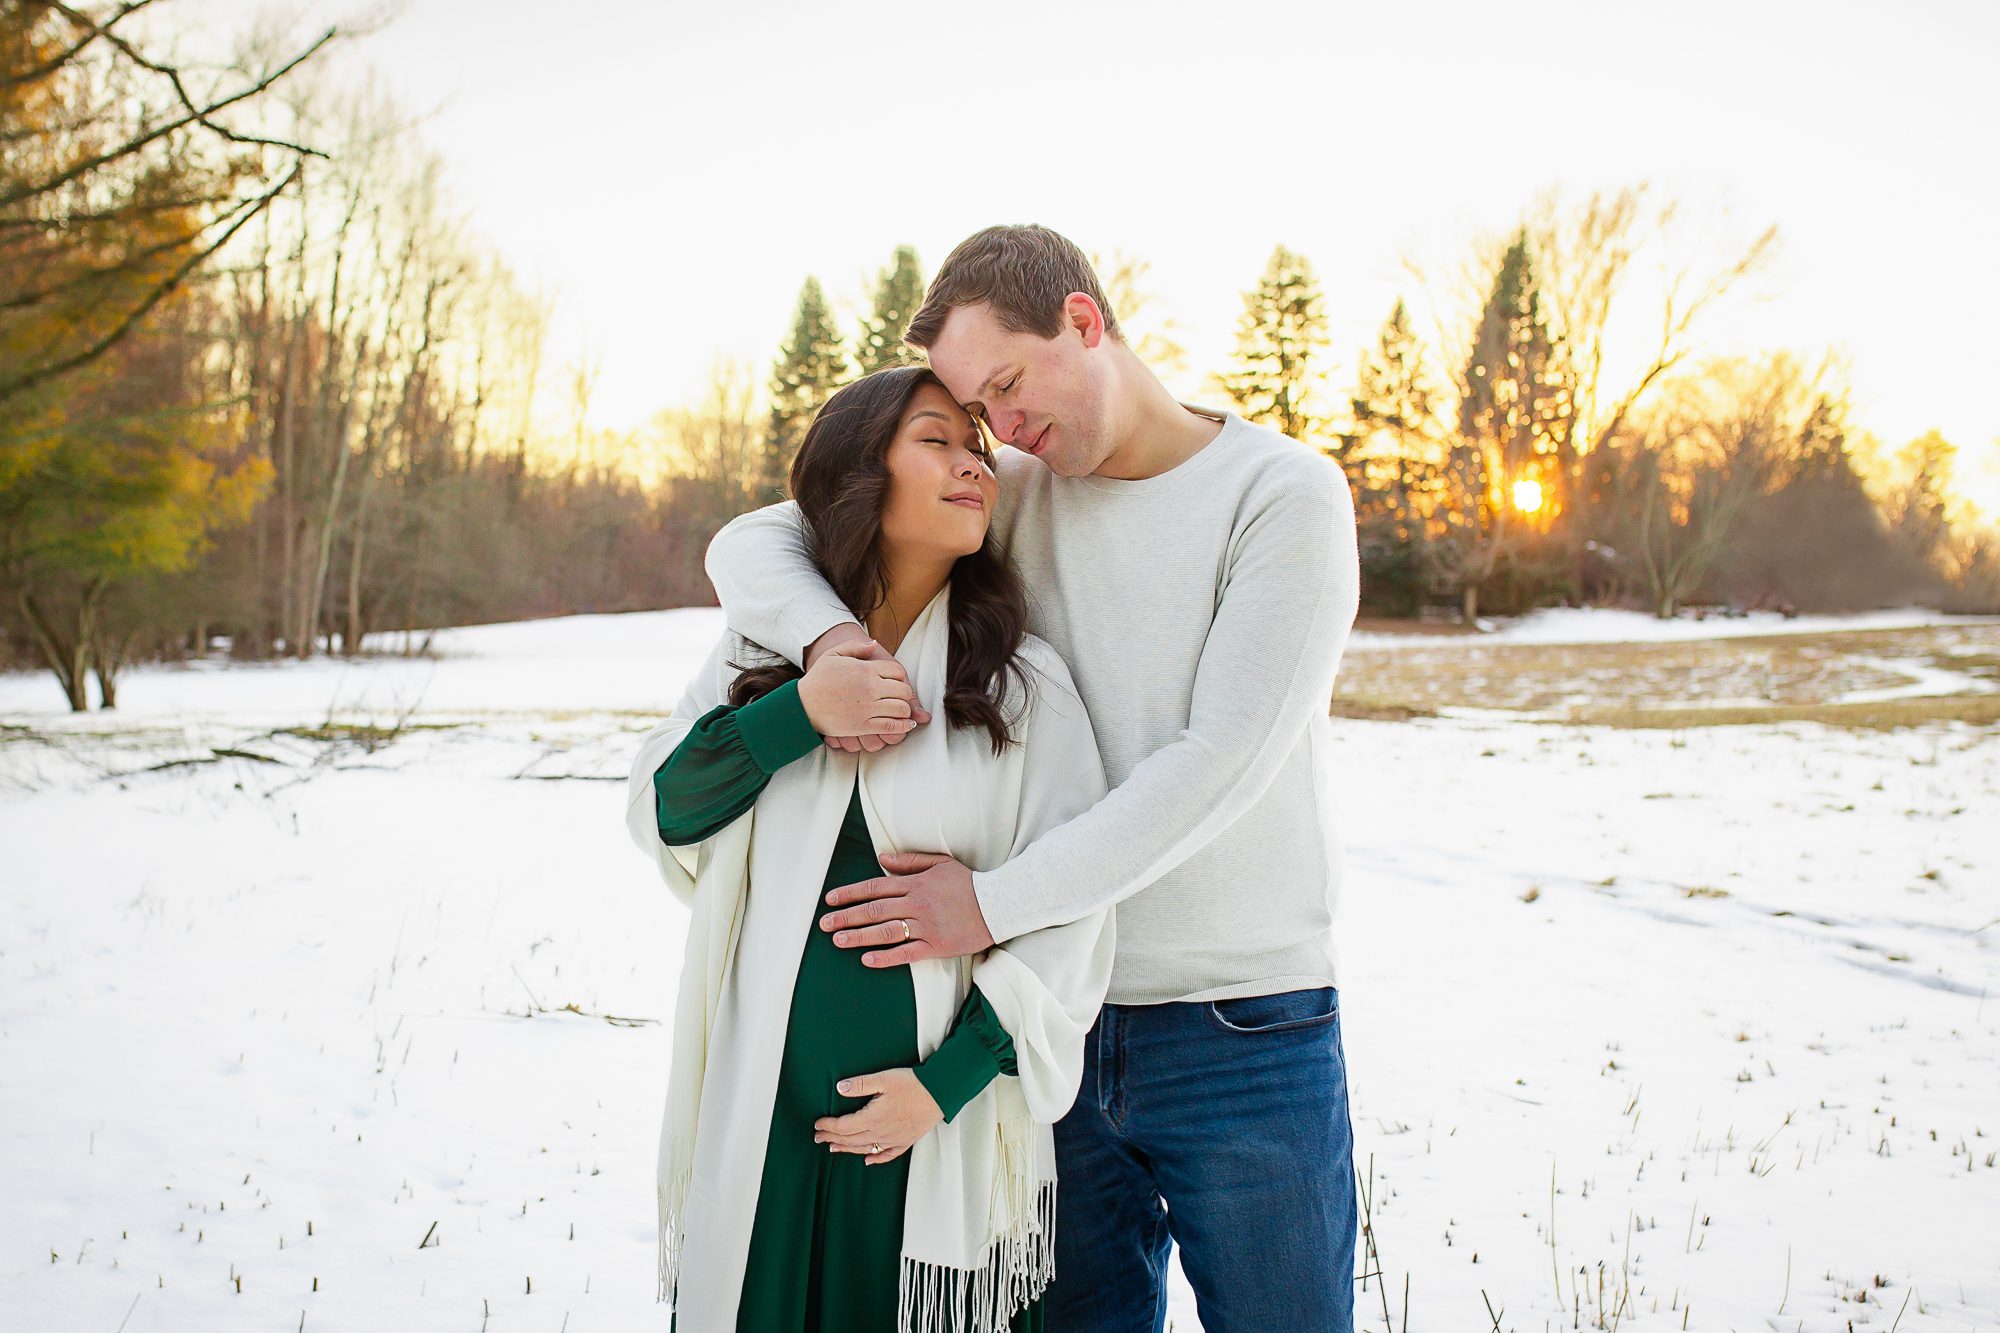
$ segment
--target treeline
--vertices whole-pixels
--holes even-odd
[[[545,383],[547,302],[522,288],[449,201],[438,163],[425,155],[392,105],[321,78],[321,56],[341,35],[329,30],[286,50],[249,50],[228,68],[176,63],[155,52],[138,26],[168,22],[168,3],[83,6],[0,0],[0,449],[0,663],[53,668],[74,708],[115,703],[119,668],[132,660],[227,652],[242,659],[357,651],[369,634],[494,619],[701,602],[700,541],[741,499],[698,477],[647,487],[586,447],[587,370]]]
[[[2000,612],[2000,539],[1953,495],[1954,446],[1933,431],[1892,451],[1850,421],[1845,388],[1833,359],[1809,368],[1784,352],[1749,358],[1706,355],[1710,323],[1776,249],[1774,228],[1703,268],[1670,269],[1651,286],[1634,269],[1678,247],[1675,204],[1653,204],[1644,186],[1565,201],[1545,195],[1517,231],[1475,253],[1446,292],[1410,266],[1431,313],[1429,337],[1418,334],[1410,302],[1399,299],[1343,384],[1333,378],[1331,320],[1310,261],[1281,246],[1246,294],[1231,364],[1207,379],[1208,392],[1338,459],[1356,496],[1366,611],[1393,617],[1440,611],[1464,620],[1555,604],[1638,607],[1668,617],[1684,609],[1831,611],[1915,602],[1958,611]],[[848,378],[911,355],[897,340],[925,286],[913,252],[902,247],[877,279],[872,305],[852,337],[842,337],[819,282],[808,277],[772,372],[761,436],[743,406],[734,417],[744,508],[781,496],[784,472],[813,411]],[[1108,299],[1144,360],[1184,370],[1185,351],[1152,319],[1143,262],[1094,256]]]
[[[1363,604],[1377,613],[1411,615],[1437,603],[1467,618],[1552,604],[1636,606],[1670,617],[1688,605],[1791,611],[1849,609],[1915,601],[1954,610],[2000,611],[2000,542],[1952,497],[1953,445],[1932,432],[1891,453],[1853,425],[1832,362],[1810,370],[1782,352],[1748,359],[1702,356],[1708,321],[1738,283],[1764,263],[1776,240],[1769,231],[1710,270],[1673,270],[1655,291],[1633,280],[1637,262],[1669,241],[1676,209],[1650,207],[1643,188],[1594,195],[1575,205],[1547,196],[1516,233],[1468,266],[1468,277],[1440,302],[1431,341],[1418,337],[1407,302],[1396,302],[1344,394],[1330,385],[1328,317],[1310,262],[1280,246],[1245,300],[1233,365],[1216,383],[1244,412],[1337,456],[1355,493],[1364,567]]]

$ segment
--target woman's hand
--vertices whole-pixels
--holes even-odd
[[[816,1120],[814,1142],[828,1144],[833,1152],[863,1153],[867,1166],[895,1160],[944,1119],[941,1110],[909,1067],[845,1079],[837,1086],[844,1095],[872,1098],[867,1105],[847,1115]]]
[[[865,737],[897,740],[929,715],[917,702],[903,666],[872,640],[865,637],[844,642],[821,653],[799,682],[799,697],[815,730],[826,738]]]

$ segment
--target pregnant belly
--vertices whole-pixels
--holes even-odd
[[[792,999],[775,1114],[808,1123],[822,1116],[845,1114],[862,1106],[866,1099],[843,1096],[834,1089],[840,1079],[917,1064],[917,1029],[914,991],[908,967],[871,968],[861,963],[862,950],[841,949],[815,922],[809,930]]]

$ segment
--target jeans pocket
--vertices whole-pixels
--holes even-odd
[[[1296,1031],[1334,1023],[1338,1017],[1337,991],[1331,987],[1207,1001],[1208,1012],[1220,1026],[1229,1031],[1248,1034]]]

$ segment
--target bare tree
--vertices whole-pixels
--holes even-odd
[[[1699,348],[1699,326],[1738,284],[1766,268],[1778,249],[1778,230],[1774,223],[1743,245],[1716,254],[1702,252],[1696,241],[1683,239],[1680,219],[1685,207],[1674,199],[1651,203],[1649,182],[1611,192],[1598,191],[1571,205],[1554,189],[1541,195],[1526,224],[1541,270],[1544,294],[1565,355],[1565,373],[1576,401],[1574,451],[1585,454],[1614,432],[1644,393]],[[1635,336],[1629,349],[1615,348],[1610,331],[1615,315],[1623,316],[1636,262],[1653,258],[1659,265],[1659,284],[1651,295],[1658,304],[1649,317],[1634,321]],[[1606,357],[1626,350],[1624,373],[1614,376]],[[1719,229],[1711,218],[1695,226],[1698,238]]]
[[[1661,403],[1644,414],[1629,414],[1600,461],[1619,554],[1640,576],[1656,616],[1670,619],[1699,587],[1725,550],[1744,508],[1781,478],[1812,409],[1811,384],[1791,358],[1779,354],[1755,363],[1713,363],[1669,382]]]
[[[1527,229],[1541,268],[1542,286],[1557,338],[1558,371],[1569,387],[1573,404],[1561,450],[1564,463],[1559,500],[1579,578],[1595,523],[1587,508],[1590,491],[1579,485],[1582,460],[1609,439],[1656,384],[1700,349],[1700,328],[1734,288],[1766,267],[1776,252],[1779,234],[1774,224],[1739,246],[1718,250],[1705,239],[1722,230],[1717,219],[1703,219],[1688,237],[1681,221],[1685,208],[1677,199],[1653,200],[1649,183],[1612,191],[1597,191],[1572,204],[1555,189],[1545,192],[1531,209]],[[1655,278],[1641,294],[1634,266],[1645,263],[1657,266]],[[1637,299],[1655,302],[1650,311],[1635,316],[1630,308]],[[1614,332],[1629,329],[1621,342]]]
[[[1137,356],[1166,381],[1175,382],[1191,379],[1187,348],[1179,341],[1179,325],[1162,307],[1150,283],[1151,263],[1118,249],[1108,254],[1092,253],[1091,261],[1125,338]]]

